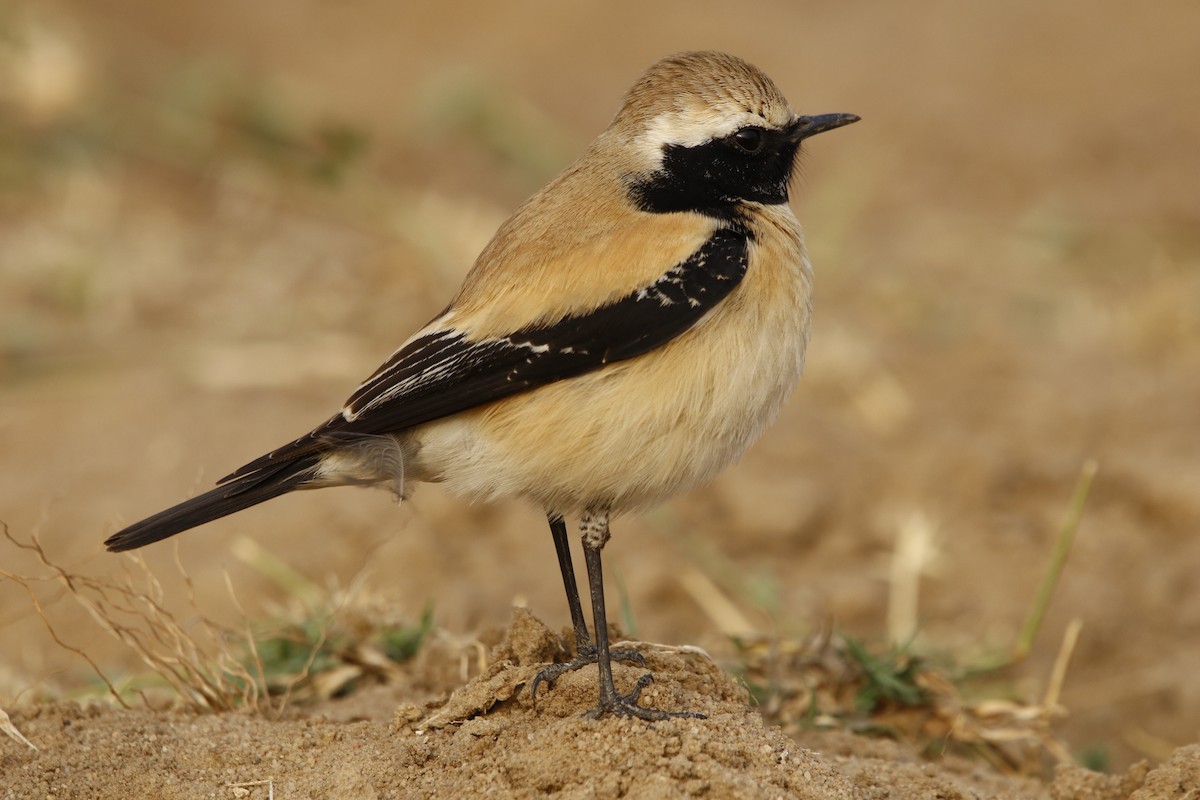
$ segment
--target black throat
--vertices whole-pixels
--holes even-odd
[[[634,176],[629,185],[631,200],[642,210],[654,213],[692,211],[724,219],[737,218],[739,204],[746,201],[767,204],[787,203],[788,187],[799,145],[781,132],[766,131],[767,141],[758,153],[748,153],[739,148],[732,135],[693,146],[671,144],[664,146],[662,167],[653,173]]]

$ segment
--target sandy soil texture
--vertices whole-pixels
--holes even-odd
[[[764,725],[738,687],[698,656],[654,650],[655,698],[707,710],[707,722],[585,722],[590,673],[568,676],[535,710],[519,691],[539,638],[494,682],[450,665],[355,698],[296,706],[282,719],[72,705],[104,694],[82,652],[123,689],[145,686],[138,656],[106,633],[31,553],[0,540],[0,570],[37,579],[29,587],[0,579],[0,706],[39,752],[0,736],[0,797],[266,797],[271,787],[225,785],[271,778],[276,796],[672,796],[1181,798],[1195,796],[1200,722],[1200,461],[1200,108],[1191,77],[1200,73],[1200,5],[1176,1],[1132,9],[1116,0],[966,4],[937,0],[875,6],[763,0],[720,9],[682,3],[412,5],[370,0],[341,5],[307,0],[165,4],[149,0],[20,0],[0,7],[0,519],[20,542],[36,533],[53,563],[112,582],[137,569],[99,546],[106,535],[191,493],[328,416],[407,334],[440,310],[497,224],[601,131],[631,80],[663,53],[706,46],[735,52],[764,68],[802,112],[857,112],[864,121],[807,146],[793,199],[817,269],[816,321],[805,379],[769,435],[715,483],[643,516],[617,519],[606,555],[612,616],[635,638],[721,652],[734,638],[794,642],[828,627],[869,641],[910,641],[914,651],[969,669],[1009,655],[1028,615],[1084,464],[1098,465],[1073,548],[1028,658],[963,694],[1036,705],[1055,689],[1055,663],[1068,630],[1080,633],[1056,699],[1066,714],[1052,728],[1071,758],[1109,772],[1064,766],[1033,781],[1005,776],[984,762],[932,757],[917,743]],[[513,605],[527,607],[556,631],[567,621],[553,548],[538,511],[516,503],[471,507],[425,486],[399,508],[385,493],[335,489],[281,499],[145,552],[163,606],[199,638],[205,617],[233,628],[286,613],[310,594],[352,594],[396,619],[416,620],[427,606],[447,637],[506,629]],[[439,729],[418,725],[453,690],[511,692],[484,715],[467,706]]]
[[[420,709],[395,692],[377,693],[348,713],[333,703],[327,716],[308,714],[270,721],[244,715],[201,715],[54,704],[22,710],[16,721],[40,743],[44,752],[4,754],[5,790],[13,797],[298,797],[379,798],[433,797],[756,798],[793,797],[825,800],[837,798],[1087,798],[1094,800],[1187,796],[1200,780],[1200,745],[1180,750],[1169,762],[1151,770],[1144,763],[1122,776],[1102,776],[1077,767],[1063,768],[1048,787],[1028,778],[1003,777],[981,765],[953,757],[931,765],[897,744],[845,734],[814,733],[803,746],[764,724],[743,690],[703,655],[650,651],[647,661],[658,680],[644,695],[648,704],[702,711],[707,719],[678,719],[652,723],[621,719],[585,720],[578,714],[594,700],[593,674],[583,671],[566,675],[534,704],[525,689],[556,638],[529,615],[519,613],[490,671],[457,690],[444,705]],[[621,665],[618,680],[631,685],[643,670]]]

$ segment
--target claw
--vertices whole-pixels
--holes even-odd
[[[544,682],[552,688],[556,680],[564,674],[598,662],[598,652],[595,646],[586,646],[580,650],[576,658],[571,661],[553,664],[539,671],[531,683],[530,694],[536,699],[537,687]],[[645,657],[638,651],[630,649],[611,651],[610,656],[613,660],[636,665],[642,668],[646,666]]]
[[[656,721],[674,718],[684,718],[707,719],[706,714],[685,711],[675,712],[643,707],[637,704],[641,692],[653,682],[653,674],[647,673],[641,676],[630,693],[626,695],[615,693],[610,697],[602,697],[599,706],[584,714],[585,718],[596,719],[610,713],[625,717],[633,717],[650,721]]]

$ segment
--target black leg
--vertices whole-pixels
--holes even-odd
[[[563,674],[597,662],[597,650],[589,635],[574,572],[565,522],[561,517],[547,514],[555,545],[573,625],[576,645],[576,657],[571,661],[553,664],[540,671],[531,682],[530,693],[535,697],[539,685],[544,682],[550,687]],[[610,653],[607,657],[618,661],[645,666],[644,657],[635,650],[618,650]]]
[[[557,554],[574,630],[576,650],[580,653],[590,652],[593,647],[582,608],[570,551],[566,524],[561,516],[547,515]]]
[[[585,514],[581,525],[593,615],[593,628],[596,634],[597,660],[599,675],[599,704],[587,715],[594,718],[610,713],[650,720],[660,720],[676,717],[704,718],[703,714],[691,712],[671,712],[639,706],[637,700],[642,690],[654,680],[649,672],[641,677],[630,694],[622,695],[616,691],[612,670],[606,616],[601,555],[601,551],[608,538],[607,512]]]

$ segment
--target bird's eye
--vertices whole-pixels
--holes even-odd
[[[738,147],[745,152],[752,154],[759,152],[762,148],[766,140],[765,133],[762,129],[754,127],[746,127],[737,131],[733,134],[733,138]]]

